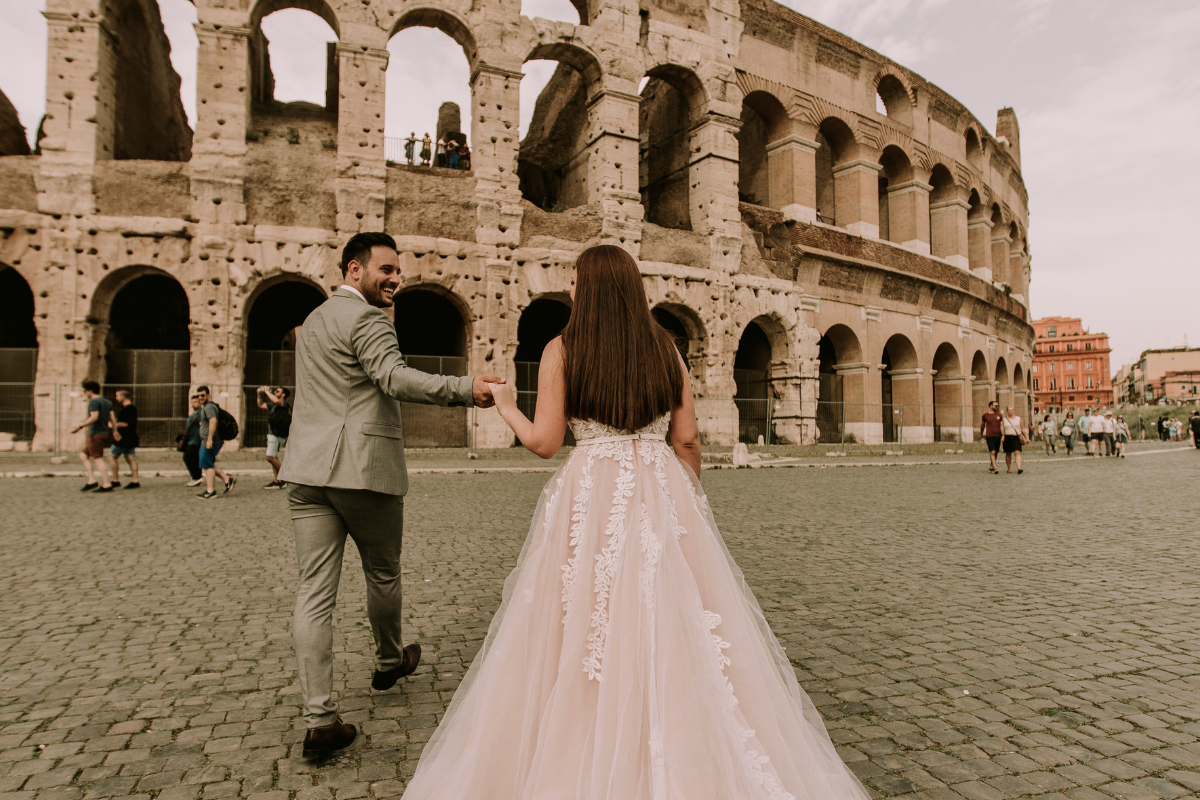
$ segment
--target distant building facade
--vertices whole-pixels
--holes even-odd
[[[1123,367],[1114,380],[1116,393],[1121,402],[1132,404],[1153,404],[1163,401],[1185,403],[1200,402],[1200,348],[1180,347],[1142,351],[1138,361]]]
[[[1091,407],[1114,405],[1114,392],[1109,365],[1110,351],[1107,333],[1091,333],[1084,329],[1080,318],[1047,317],[1032,321],[1036,336],[1034,357],[1031,371],[1034,414],[1054,413]]]

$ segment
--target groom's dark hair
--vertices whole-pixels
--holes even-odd
[[[376,246],[384,246],[397,251],[395,240],[388,234],[381,232],[364,232],[353,235],[343,249],[340,265],[343,277],[347,275],[349,263],[356,260],[365,267],[368,263],[371,255],[372,248]]]

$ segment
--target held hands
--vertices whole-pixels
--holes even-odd
[[[502,387],[505,382],[503,378],[497,376],[485,375],[474,377],[472,385],[472,392],[474,405],[479,408],[489,408],[496,404],[493,390],[497,387]]]
[[[511,388],[505,385],[489,383],[488,388],[490,391],[495,405],[502,416],[508,411],[516,408],[516,403]]]

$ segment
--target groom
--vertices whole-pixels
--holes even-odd
[[[293,629],[307,732],[304,742],[305,756],[346,747],[356,738],[356,726],[341,722],[331,697],[333,679],[332,624],[346,535],[352,536],[358,549],[366,578],[368,615],[376,644],[376,666],[372,687],[384,691],[417,668],[421,652],[419,644],[402,645],[400,560],[404,495],[408,489],[402,438],[401,401],[453,406],[494,404],[487,382],[500,383],[499,377],[450,377],[431,375],[408,367],[400,353],[394,326],[382,309],[393,305],[392,295],[400,281],[399,258],[391,235],[373,232],[353,235],[342,252],[343,285],[305,320],[296,343],[296,390],[288,453],[278,479],[287,483],[296,543],[299,577]]]

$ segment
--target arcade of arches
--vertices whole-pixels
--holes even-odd
[[[978,406],[991,396],[1020,405],[1031,364],[1029,199],[1021,173],[1020,129],[1013,109],[1000,109],[990,130],[963,105],[895,62],[770,0],[747,0],[721,11],[741,39],[711,28],[709,8],[648,0],[636,10],[577,1],[555,20],[520,15],[520,3],[481,2],[380,8],[357,0],[195,0],[197,105],[190,131],[155,0],[47,0],[48,56],[46,116],[39,155],[0,155],[0,249],[1,383],[76,386],[84,377],[136,387],[145,416],[166,431],[187,411],[182,395],[198,382],[214,386],[243,423],[243,444],[258,444],[266,431],[247,386],[292,382],[294,328],[341,283],[338,251],[355,232],[384,230],[397,238],[403,282],[394,310],[399,345],[414,367],[444,374],[502,374],[533,404],[541,350],[568,319],[572,263],[583,248],[599,243],[622,245],[638,260],[651,308],[685,357],[706,442],[926,441],[970,438]],[[461,75],[458,126],[471,145],[470,170],[411,168],[389,156],[388,110],[405,91],[387,71],[415,27],[448,42]],[[510,445],[513,437],[493,413],[406,408],[408,444]],[[15,411],[0,400],[0,422],[38,450],[68,443],[60,421],[72,406],[23,388]],[[282,52],[302,44],[274,22],[284,13],[309,18],[323,31],[305,58],[324,79],[324,94],[297,102],[285,85]],[[523,66],[550,77],[522,117]],[[78,19],[104,17],[113,37]]]

